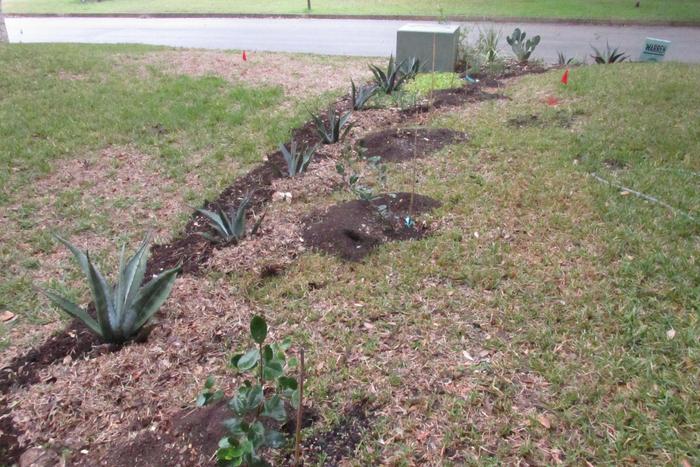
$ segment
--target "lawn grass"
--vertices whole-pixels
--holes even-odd
[[[700,267],[700,190],[700,120],[700,67],[680,64],[623,64],[572,68],[569,86],[560,85],[560,71],[513,80],[503,92],[509,97],[440,111],[425,117],[428,125],[468,132],[470,140],[425,158],[388,167],[389,190],[417,192],[440,200],[443,207],[420,219],[433,226],[435,233],[424,240],[383,245],[360,264],[312,252],[301,253],[282,274],[266,278],[242,268],[211,272],[208,277],[180,279],[197,286],[180,294],[237,303],[230,309],[209,304],[197,312],[230,313],[225,333],[246,329],[238,307],[264,313],[277,334],[290,334],[307,349],[308,397],[321,418],[305,435],[334,426],[348,405],[365,399],[371,413],[360,443],[346,458],[353,465],[495,465],[525,463],[540,465],[697,464],[700,460],[700,411],[697,401],[700,361]],[[114,61],[114,52],[139,55],[155,48],[71,46],[11,46],[0,50],[4,62],[0,112],[2,180],[2,236],[0,307],[20,311],[23,320],[41,320],[28,279],[54,248],[33,217],[47,200],[65,218],[69,234],[93,233],[110,238],[140,237],[152,222],[136,223],[119,232],[109,215],[131,198],[84,200],[89,184],[38,198],[32,196],[41,180],[55,172],[62,162],[111,144],[147,154],[161,186],[195,203],[247,168],[305,117],[295,109],[274,113],[285,100],[279,88],[254,88],[222,82],[216,77],[193,78],[145,70],[127,60]],[[290,209],[300,218],[320,200],[296,195],[292,204],[270,210]],[[143,344],[103,358],[142,360]],[[176,188],[194,173],[206,180],[188,195]],[[672,206],[675,211],[636,196],[627,190],[642,192]],[[423,92],[431,78],[423,76],[409,88]],[[63,274],[57,285],[70,284],[65,263],[54,269]],[[613,188],[594,179],[592,173],[628,189]],[[335,191],[335,199],[349,199],[348,192]],[[243,345],[236,337],[231,344],[231,353]],[[121,174],[118,161],[107,169]]]
[[[366,0],[335,1],[329,0],[313,0],[311,13],[322,15],[372,15],[389,16],[393,15],[448,16],[540,18],[651,21],[674,21],[695,22],[700,21],[700,2],[696,0],[643,0],[639,8],[634,8],[634,2],[623,0],[595,0],[587,2],[572,0],[513,0],[498,2],[483,0],[447,0],[436,4],[417,0],[396,0],[379,2]],[[7,13],[94,13],[99,14],[122,13],[242,13],[273,14],[308,14],[305,1],[278,0],[266,2],[249,2],[238,0],[208,0],[197,2],[178,0],[152,0],[147,2],[135,0],[121,0],[117,2],[105,2],[70,0],[4,0],[3,7]]]
[[[271,149],[288,137],[290,129],[300,124],[319,99],[330,99],[332,94],[297,96],[286,95],[282,86],[232,83],[217,75],[190,76],[165,70],[156,58],[160,52],[171,61],[190,52],[139,46],[14,45],[0,47],[0,167],[0,240],[0,309],[17,314],[22,325],[54,323],[59,315],[38,298],[33,286],[50,282],[56,287],[66,287],[79,278],[50,235],[53,231],[74,239],[105,239],[96,255],[114,260],[120,243],[125,240],[132,245],[154,228],[157,241],[172,235],[189,216],[188,205],[195,205],[218,194],[237,175],[246,171]],[[86,171],[88,178],[67,186],[71,167]],[[328,67],[340,61],[332,59],[321,66]],[[223,60],[227,53],[214,53]],[[316,59],[307,55],[306,64]]]
[[[306,254],[283,276],[263,283],[244,274],[231,277],[231,284],[264,309],[275,310],[275,322],[302,329],[296,337],[307,344],[307,358],[316,369],[309,398],[326,404],[323,417],[330,425],[349,402],[368,398],[377,408],[355,456],[356,465],[503,465],[525,461],[535,465],[676,464],[700,462],[700,412],[697,402],[699,373],[700,251],[700,163],[695,156],[700,150],[700,98],[694,91],[700,84],[700,68],[676,64],[656,65],[630,64],[573,69],[569,87],[559,84],[560,72],[523,78],[505,91],[510,98],[431,117],[430,124],[469,132],[472,141],[416,162],[417,192],[438,198],[444,206],[428,218],[439,225],[438,232],[427,240],[383,246],[363,263],[350,265],[324,255]],[[695,221],[592,179],[590,173],[658,198],[693,217]],[[389,187],[397,191],[411,190],[413,169],[410,164],[389,168]],[[547,95],[560,99],[555,108],[547,105]],[[519,121],[537,122],[529,126],[516,126]]]

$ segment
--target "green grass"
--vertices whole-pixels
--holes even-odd
[[[111,242],[99,254],[103,259],[115,259],[119,241],[135,242],[158,223],[175,233],[189,215],[186,203],[196,204],[219,193],[238,174],[245,171],[279,142],[287,139],[290,130],[305,119],[305,106],[314,106],[320,95],[300,99],[286,97],[281,86],[234,85],[217,76],[193,77],[164,72],[138,59],[165,48],[128,46],[13,45],[0,47],[0,169],[0,205],[3,227],[0,245],[0,310],[11,310],[24,323],[44,323],[56,320],[56,313],[39,300],[32,286],[37,277],[60,286],[78,278],[72,265],[52,259],[58,248],[48,232],[59,230],[64,236],[91,235]],[[41,191],[36,183],[54,174],[64,161],[85,159],[87,164],[102,164],[111,176],[129,171],[123,160],[100,161],[100,151],[124,147],[147,156],[147,163],[135,170],[151,172],[163,189],[151,199],[143,199],[139,192],[144,188],[125,179],[114,194],[85,195],[90,189],[100,192],[94,181],[86,180]],[[146,214],[161,207],[170,197],[183,198],[174,218],[156,220]],[[187,183],[194,177],[200,181],[194,191]],[[290,103],[287,110],[279,110],[283,103]],[[43,278],[47,266],[52,273]]]
[[[415,177],[417,191],[442,201],[442,207],[423,218],[436,232],[424,240],[383,245],[362,263],[350,264],[312,251],[300,255],[281,275],[263,280],[252,272],[211,273],[211,291],[225,281],[255,310],[264,310],[273,329],[290,329],[307,350],[309,399],[321,414],[314,431],[332,425],[349,403],[367,398],[374,409],[361,443],[350,457],[355,465],[469,465],[536,464],[599,465],[700,463],[700,409],[696,400],[700,375],[700,193],[697,189],[700,178],[700,67],[677,64],[626,64],[573,68],[567,88],[559,83],[560,71],[524,77],[503,90],[509,98],[437,112],[426,123],[468,132],[470,141],[407,164],[389,166],[389,190],[410,190]],[[53,197],[32,197],[35,183],[69,158],[109,146],[132,145],[148,156],[167,188],[195,173],[207,180],[202,190],[190,195],[194,202],[219,189],[285,137],[290,126],[306,119],[301,109],[275,114],[285,98],[279,89],[232,85],[214,77],[190,78],[144,70],[114,53],[136,55],[154,50],[147,47],[13,46],[0,49],[0,172],[2,176],[0,270],[0,308],[16,311],[24,322],[45,320],[30,286],[33,275],[56,247],[34,218],[49,200],[73,232],[128,239],[141,236],[144,224],[116,232],[111,210],[129,203],[126,197],[84,200],[84,186],[62,190]],[[662,200],[695,220],[592,179],[590,173]],[[61,263],[55,286],[72,294],[70,269]],[[291,205],[302,215],[319,200],[301,198]],[[429,77],[423,75],[413,86],[423,91]],[[560,100],[555,108],[546,104],[548,95]],[[59,71],[81,79],[60,79]]]
[[[284,276],[262,283],[241,273],[230,281],[263,309],[276,310],[276,321],[303,329],[297,337],[307,345],[307,359],[318,369],[308,397],[325,405],[322,418],[330,423],[348,401],[367,396],[379,410],[354,456],[357,465],[389,464],[503,465],[525,460],[532,464],[656,465],[700,462],[700,411],[697,401],[700,361],[700,221],[700,160],[694,156],[700,152],[700,66],[627,64],[573,69],[569,87],[559,84],[560,72],[527,77],[505,90],[511,100],[485,102],[480,108],[435,115],[429,123],[469,132],[471,141],[417,162],[418,192],[438,198],[444,206],[428,217],[440,225],[435,235],[425,240],[384,246],[362,263],[350,266],[334,258],[313,254],[302,256]],[[694,217],[695,221],[591,179],[590,172],[662,200]],[[412,167],[390,166],[389,185],[392,190],[411,190]],[[547,94],[561,100],[555,108],[545,104]],[[535,121],[532,125],[515,127],[513,121]]]
[[[330,0],[313,0],[311,13],[325,15],[377,15],[466,16],[615,20],[652,21],[700,21],[700,2],[696,0],[642,0],[640,8],[635,8],[634,3],[626,0],[595,0],[584,2],[573,0],[513,0],[497,2],[486,0],[447,0],[437,3],[433,3],[416,0],[396,0],[379,2],[367,0],[334,1]],[[237,0],[207,0],[196,2],[181,0],[154,0],[148,1],[132,0],[106,1],[101,2],[73,0],[4,0],[3,7],[7,13],[96,13],[100,14],[119,13],[253,13],[276,14],[300,14],[307,13],[305,0],[280,0],[264,2],[253,2]]]

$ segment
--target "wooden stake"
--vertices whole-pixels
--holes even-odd
[[[297,410],[295,446],[295,466],[300,467],[301,465],[301,431],[303,412],[303,391],[305,374],[304,359],[304,349],[301,347],[300,354],[300,368],[298,384],[299,394],[299,402]]]

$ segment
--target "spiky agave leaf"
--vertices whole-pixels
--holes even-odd
[[[208,219],[210,225],[214,228],[221,238],[225,239],[229,236],[230,230],[230,224],[225,213],[221,207],[217,206],[217,213],[203,208],[195,208],[196,211]]]
[[[292,177],[296,175],[298,170],[297,163],[297,159],[296,155],[297,147],[296,141],[292,140],[289,151],[284,144],[280,144],[279,147],[284,159],[287,166],[288,176]]]
[[[86,274],[92,294],[97,319],[92,318],[87,312],[72,302],[52,291],[41,289],[51,302],[70,315],[80,320],[93,332],[109,343],[121,344],[135,337],[143,327],[151,318],[169,295],[179,267],[161,273],[144,287],[140,287],[144,277],[147,258],[148,235],[134,255],[124,264],[124,246],[120,255],[120,266],[117,284],[112,288],[90,259],[89,253],[80,251],[66,240],[56,236],[59,240],[71,250]]]
[[[103,338],[102,331],[97,321],[93,318],[84,310],[76,304],[62,296],[50,290],[42,288],[38,289],[56,306],[71,316],[81,321],[95,334]]]
[[[140,289],[133,302],[130,307],[134,311],[136,319],[132,327],[126,330],[132,335],[150,321],[153,316],[167,299],[170,294],[177,275],[182,266],[178,266],[161,273]]]

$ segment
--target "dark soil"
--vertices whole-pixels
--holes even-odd
[[[219,440],[227,434],[222,422],[233,416],[233,412],[228,408],[227,400],[222,400],[214,404],[201,408],[183,410],[162,425],[162,428],[157,431],[144,430],[142,435],[133,440],[110,448],[91,456],[86,456],[76,453],[70,465],[77,466],[88,466],[131,467],[135,466],[166,467],[212,466],[217,465],[213,456],[217,449]],[[280,427],[279,425],[272,427],[282,431],[289,437],[293,436],[296,424],[295,419],[291,419]],[[306,409],[302,423],[303,429],[310,426],[319,418],[315,411]],[[287,411],[290,415],[296,413],[287,406]]]
[[[423,157],[444,147],[451,144],[466,141],[468,136],[463,133],[447,129],[418,128],[414,129],[399,129],[393,128],[374,133],[362,138],[359,142],[362,147],[367,148],[367,156],[381,156],[383,162],[396,162],[413,159],[414,157]]]
[[[81,323],[74,321],[66,329],[53,335],[39,347],[31,350],[26,354],[13,360],[8,366],[0,370],[0,393],[7,393],[10,388],[15,385],[19,386],[30,385],[39,382],[39,374],[40,370],[50,365],[57,360],[61,360],[69,356],[75,360],[89,353],[95,345],[100,343],[99,338],[93,334]]]
[[[368,402],[364,400],[350,406],[345,412],[339,423],[329,430],[304,441],[304,450],[315,454],[316,460],[323,455],[324,465],[329,466],[338,465],[342,459],[352,459],[356,447],[362,439],[362,435],[370,426],[370,418],[368,412]]]
[[[460,88],[446,89],[434,91],[432,106],[436,108],[458,106],[462,105],[466,103],[497,99],[504,99],[507,97],[498,93],[489,93],[482,91],[480,85],[469,85]]]
[[[326,210],[313,213],[304,220],[303,239],[308,246],[352,261],[359,261],[377,246],[387,242],[422,238],[428,232],[418,224],[410,228],[405,226],[402,219],[409,214],[411,193],[397,193],[392,195],[384,195],[373,201],[354,200],[333,206]],[[429,211],[439,206],[439,202],[431,198],[416,194],[413,200],[413,215]],[[388,206],[388,217],[382,216],[377,208],[382,205]]]

